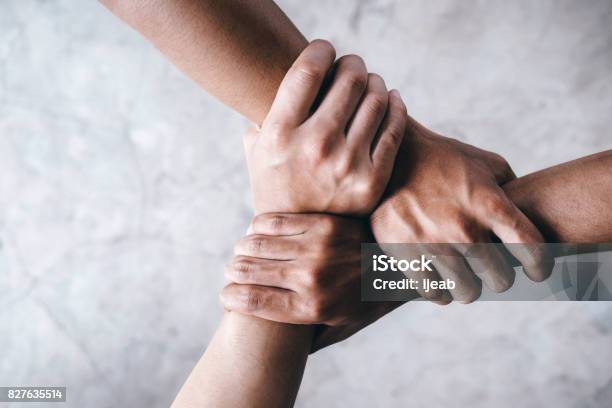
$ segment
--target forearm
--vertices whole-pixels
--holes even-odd
[[[150,40],[157,48],[208,92],[255,122],[260,123],[267,113],[280,83],[288,68],[308,42],[278,7],[271,0],[240,0],[224,2],[209,0],[178,0],[170,2],[161,0],[133,0],[129,1],[99,0],[113,12]],[[610,152],[558,166],[517,179],[504,186],[510,198],[543,229],[547,239],[555,241],[594,242],[610,241],[610,221],[605,222],[610,203],[605,193],[610,187]],[[407,161],[400,152],[399,162]]]
[[[287,325],[247,316],[232,312],[226,312],[219,327],[206,351],[192,372],[173,403],[173,407],[179,408],[186,407],[283,407],[292,406],[297,393],[312,340],[312,332],[309,326]]]
[[[509,198],[537,225],[549,242],[593,243],[605,243],[612,242],[612,218],[610,214],[612,204],[612,150],[585,157],[524,176],[502,186]]]
[[[307,41],[275,3],[270,0],[238,0],[226,1],[204,0],[99,0],[108,8],[145,37],[176,65],[204,89],[227,105],[256,123],[261,123],[267,114],[280,83],[286,72],[298,55],[307,46]]]

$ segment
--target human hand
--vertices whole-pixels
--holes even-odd
[[[336,62],[330,84],[321,101],[317,101],[324,80],[334,61],[335,51],[329,43],[319,40],[310,44],[297,59],[283,80],[271,109],[260,130],[251,129],[245,137],[245,148],[256,212],[323,212],[347,215],[369,214],[379,201],[390,177],[398,147],[403,137],[407,116],[405,107],[397,91],[387,92],[384,81],[378,75],[368,74],[362,59],[356,56],[344,56]]]
[[[226,309],[275,321],[298,324],[321,324],[313,345],[313,351],[346,338],[401,304],[397,302],[360,302],[360,243],[373,240],[365,221],[360,219],[321,214],[286,214],[274,213],[255,216],[248,235],[238,242],[235,248],[235,255],[226,268],[226,276],[231,282],[221,292],[221,301]]]
[[[500,186],[515,177],[508,163],[499,155],[438,135],[408,117],[407,141],[400,148],[395,168],[384,199],[371,217],[371,227],[377,241],[381,243],[450,243],[454,253],[438,258],[437,278],[453,280],[457,285],[450,293],[445,290],[432,290],[428,293],[420,292],[422,296],[443,305],[454,299],[467,303],[476,300],[480,295],[483,281],[492,291],[503,292],[512,286],[515,276],[514,270],[495,246],[477,246],[478,257],[463,257],[468,246],[460,244],[491,242],[497,237],[504,243],[519,243],[525,245],[507,245],[508,251],[521,262],[528,277],[535,281],[542,281],[550,275],[554,262],[552,258],[539,243],[545,242],[542,235],[526,216],[508,199]]]

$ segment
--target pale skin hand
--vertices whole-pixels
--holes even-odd
[[[391,303],[375,302],[361,302],[360,243],[373,241],[366,220],[362,219],[321,214],[268,213],[255,216],[250,227],[250,234],[237,243],[234,256],[226,267],[226,276],[232,283],[225,287],[221,294],[221,301],[226,309],[275,321],[299,324],[320,324],[312,346],[314,351],[345,338],[374,321],[395,307]]]
[[[308,42],[303,37],[272,1],[258,0],[222,2],[207,0],[136,0],[128,1],[102,0],[112,11],[145,36],[171,60],[204,89],[257,124],[262,122],[270,107],[278,87],[286,71]],[[569,188],[559,180],[555,179],[553,174],[543,174],[542,185],[517,179],[504,187],[515,204],[541,226],[553,226],[552,231],[559,231],[558,239],[589,241],[590,228],[612,230],[611,224],[601,220],[599,225],[589,225],[589,218],[581,225],[574,224],[575,197],[567,202],[567,194],[572,194],[580,188],[575,187]],[[403,169],[409,164],[407,155],[401,154],[396,162],[397,169],[403,162]],[[598,200],[605,203],[606,198],[602,196]],[[497,170],[501,170],[507,165],[503,164]],[[257,320],[264,326],[265,321]],[[559,214],[554,213],[560,207]]]
[[[372,240],[362,220],[319,214],[263,214],[254,218],[251,225],[251,234],[240,241],[235,250],[236,255],[226,268],[226,277],[233,282],[223,290],[221,299],[226,308],[272,320],[293,323],[322,325],[314,340],[313,351],[344,339],[365,327],[402,304],[401,302],[360,302],[360,243]],[[612,195],[608,194],[612,187],[612,151],[607,151],[566,163],[519,178],[502,186],[512,201],[535,220],[549,242],[594,243],[612,242]],[[586,252],[603,249],[581,245],[577,250]]]
[[[407,114],[398,94],[387,92],[381,79],[370,74],[371,85],[362,61],[357,58],[340,59],[335,70],[334,77],[326,96],[314,112],[312,108],[324,77],[333,65],[334,51],[329,44],[319,41],[307,47],[286,75],[274,104],[260,131],[247,137],[245,144],[257,211],[288,209],[285,207],[307,205],[311,199],[342,213],[360,213],[365,208],[374,206],[382,193],[382,188],[372,195],[355,197],[356,192],[342,182],[342,178],[351,178],[354,171],[362,182],[380,181],[385,185],[390,175],[392,163],[404,130]],[[287,325],[228,312],[217,335],[177,396],[174,406],[216,406],[231,407],[254,406],[289,406],[293,403],[312,341],[314,327]],[[304,158],[304,151],[312,140],[299,135],[306,128],[318,132],[321,144],[330,146],[330,155],[318,151]],[[294,182],[299,182],[305,175],[309,178],[315,176],[331,182],[292,192],[286,188]],[[248,339],[226,347],[228,328]],[[256,238],[245,241],[248,248],[263,249],[263,241]],[[361,124],[361,129],[342,131],[350,119]],[[384,109],[371,109],[371,99],[384,100]],[[244,363],[229,353],[247,356]],[[356,80],[361,74],[367,82],[362,85]],[[355,143],[354,138],[360,138],[360,143]],[[253,343],[263,347],[251,347]],[[280,171],[282,176],[274,175]]]
[[[209,0],[135,0],[127,1],[101,0],[109,9],[146,37],[181,69],[207,91],[255,123],[262,123],[270,107],[285,72],[307,44],[306,40],[272,0],[263,0],[220,2]],[[490,242],[495,235],[505,243],[530,241],[541,242],[541,237],[534,226],[517,212],[498,185],[514,177],[507,163],[498,156],[441,136],[422,127],[421,136],[411,140],[411,131],[407,132],[396,160],[392,179],[383,205],[376,211],[371,223],[378,242],[411,242],[413,238],[423,242]],[[489,253],[487,264],[495,267],[487,267],[477,273],[492,290],[501,290],[512,282],[510,268],[494,253]],[[460,263],[463,273],[458,281],[465,283],[465,290],[455,293],[431,292],[438,303],[446,303],[456,296],[465,302],[479,293],[479,282],[469,264]],[[542,280],[549,272],[550,258],[542,254],[535,258],[523,253],[519,259],[526,264],[530,278]],[[437,190],[437,197],[432,197],[426,186],[446,186]],[[467,177],[454,177],[454,183],[448,183],[449,168],[453,170],[452,176],[464,175]],[[445,219],[445,230],[430,223]],[[491,221],[491,212],[495,213],[495,227]]]
[[[232,260],[226,265],[226,277],[233,282],[222,291],[221,297],[223,305],[228,309],[246,313],[272,320],[303,324],[313,324],[340,325],[361,318],[366,310],[360,300],[360,255],[359,246],[361,242],[370,242],[372,238],[365,221],[361,219],[321,214],[268,213],[257,216],[252,221],[249,234],[237,243]]]
[[[240,408],[244,407],[259,408],[285,408],[293,405],[311,344],[311,337],[304,333],[304,326],[283,324],[234,313],[226,313],[220,325],[202,357],[195,367],[171,406],[175,408]]]
[[[313,106],[324,80],[334,61],[335,52],[331,44],[321,40],[312,42],[297,59],[283,81],[269,113],[264,121],[260,131],[252,130],[245,136],[245,148],[255,208],[258,213],[274,211],[295,212],[324,212],[340,214],[369,214],[377,204],[391,175],[393,163],[405,129],[406,109],[397,91],[388,92],[384,82],[378,75],[368,73],[362,60],[355,56],[346,56],[339,59],[335,65],[333,79],[322,100],[313,111]]]

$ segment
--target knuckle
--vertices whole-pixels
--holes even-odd
[[[302,61],[294,66],[293,76],[298,84],[305,87],[311,87],[317,85],[321,81],[322,81],[325,74],[325,71],[319,66],[311,62],[306,61]]]
[[[230,266],[232,271],[237,275],[243,277],[249,276],[253,272],[254,268],[254,264],[250,261],[248,257],[242,256],[235,256]]]
[[[377,82],[383,85],[384,85],[384,80],[379,74],[375,73],[368,73],[368,77],[367,75],[368,80],[368,84]]]
[[[346,55],[340,58],[338,62],[338,72],[341,80],[345,82],[350,87],[354,89],[364,90],[366,88],[368,80],[368,76],[363,59],[357,55],[351,54],[350,55]]]
[[[485,211],[489,214],[502,214],[507,212],[507,203],[500,193],[498,194],[491,192],[480,195],[480,204]]]
[[[327,314],[328,310],[321,297],[316,297],[308,306],[307,315],[309,320],[313,323],[320,323],[324,322],[327,318]]]
[[[248,252],[257,254],[262,252],[266,246],[266,239],[263,237],[254,235],[252,236],[247,237],[246,244]]]
[[[398,146],[402,140],[404,135],[404,127],[405,121],[398,123],[392,125],[387,129],[386,136],[388,142],[393,146]]]
[[[310,47],[311,47],[315,46],[324,48],[328,51],[335,54],[335,50],[333,44],[327,40],[323,39],[314,39],[309,46]]]
[[[523,266],[533,266],[546,265],[550,262],[551,258],[550,254],[546,252],[545,248],[540,244],[523,244],[527,252],[530,256],[524,261],[527,265]]]
[[[275,232],[281,231],[286,226],[290,219],[286,215],[278,214],[274,214],[269,213],[265,214],[260,214],[254,217],[254,224],[257,226],[261,226],[268,230]]]
[[[290,138],[291,130],[288,126],[282,123],[276,122],[269,123],[265,123],[262,129],[262,139],[265,144],[277,150],[283,150],[287,145]]]
[[[534,281],[539,282],[546,280],[551,274],[555,265],[554,257],[548,251],[545,247],[540,244],[532,246],[529,250],[531,257],[522,262],[524,270],[526,268],[534,273],[529,274],[530,279]]]
[[[514,280],[509,277],[505,276],[504,276],[495,280],[495,282],[492,288],[491,288],[494,292],[498,293],[502,293],[508,290],[513,286]]]
[[[359,71],[354,69],[350,69],[342,75],[342,79],[345,83],[348,88],[359,92],[364,90],[367,84],[367,77]]]
[[[260,292],[252,289],[248,289],[244,298],[245,300],[245,305],[246,310],[252,312],[260,309],[263,305],[264,299]]]
[[[386,112],[388,104],[388,99],[386,94],[380,93],[371,93],[365,100],[365,107],[370,114],[376,116],[382,116]]]
[[[506,159],[504,157],[497,153],[493,152],[489,152],[490,154],[491,159],[490,160],[494,163],[496,167],[497,167],[504,172],[503,173],[508,175],[513,173],[513,171],[510,165]]]
[[[489,152],[490,156],[492,161],[498,164],[498,165],[510,168],[509,164],[505,158],[499,154],[494,152]]]

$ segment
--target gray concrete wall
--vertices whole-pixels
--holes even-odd
[[[0,385],[67,385],[69,407],[166,407],[205,347],[221,315],[216,296],[223,283],[222,267],[235,241],[246,229],[251,212],[240,138],[245,121],[204,94],[137,35],[94,2],[3,0],[0,4],[0,245]],[[400,89],[411,114],[437,131],[503,154],[520,174],[612,147],[612,1],[339,1],[281,1],[281,5],[308,38],[329,38],[341,53],[357,53],[392,86]],[[611,304],[543,303],[487,303],[441,307],[420,303],[407,305],[345,342],[312,356],[297,403],[301,407],[453,406],[458,407],[609,407],[612,400],[612,308]]]

